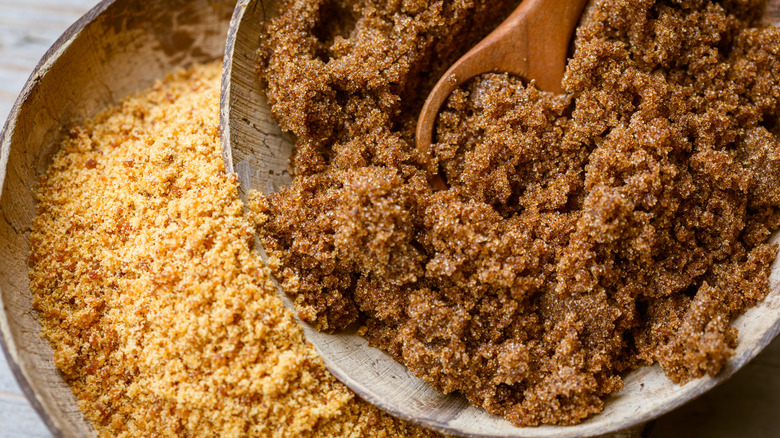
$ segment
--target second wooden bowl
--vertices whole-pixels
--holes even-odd
[[[33,192],[39,176],[45,171],[56,148],[69,127],[79,123],[114,104],[127,95],[148,87],[177,67],[219,59],[223,54],[225,37],[235,2],[228,0],[167,0],[150,2],[141,0],[105,0],[74,24],[46,53],[21,93],[0,137],[0,179],[2,183],[0,233],[0,335],[10,366],[27,398],[54,435],[60,437],[85,437],[94,435],[92,428],[79,410],[75,397],[55,366],[51,347],[40,335],[41,330],[32,303],[27,267],[30,229],[36,208]]]

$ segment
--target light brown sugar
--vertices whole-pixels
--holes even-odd
[[[220,151],[218,114],[220,67],[217,63],[178,72],[71,131],[37,189],[38,211],[31,238],[30,279],[44,334],[54,346],[56,363],[101,437],[423,437],[435,434],[400,422],[359,399],[327,371],[278,296],[253,248],[254,228],[243,215],[235,178],[224,174]]]

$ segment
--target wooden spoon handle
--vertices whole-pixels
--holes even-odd
[[[535,81],[538,88],[557,93],[563,93],[561,82],[565,71],[566,57],[572,34],[587,0],[524,0],[502,24],[462,57],[446,72],[435,86],[425,102],[417,126],[417,147],[423,153],[430,147],[435,119],[441,106],[452,91],[470,79],[480,74],[493,71],[504,71]]]

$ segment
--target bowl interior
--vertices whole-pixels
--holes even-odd
[[[673,409],[705,392],[725,380],[761,351],[780,332],[780,262],[774,261],[770,279],[771,291],[765,300],[736,320],[734,325],[739,331],[739,344],[735,355],[724,370],[714,378],[701,378],[680,386],[667,379],[659,366],[644,367],[625,376],[625,386],[620,392],[608,398],[603,412],[576,426],[543,426],[532,428],[520,428],[467,404],[464,397],[452,395],[445,396],[419,379],[385,353],[369,346],[366,340],[354,333],[323,334],[303,322],[307,339],[314,344],[332,373],[365,399],[401,418],[447,433],[471,437],[571,437],[594,436],[626,429],[646,422]],[[253,69],[260,23],[266,19],[276,0],[241,0],[230,29],[223,80],[222,123],[223,131],[222,144],[227,172],[238,174],[242,198],[251,188],[267,194],[291,183],[288,164],[294,145],[293,139],[281,131],[270,115],[270,109]],[[780,21],[780,1],[772,0],[767,3],[764,21],[777,25]],[[774,233],[771,242],[780,242],[780,233]],[[292,308],[291,302],[285,297],[285,304]]]

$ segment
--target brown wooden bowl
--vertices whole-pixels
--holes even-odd
[[[26,84],[11,113],[0,138],[0,179],[2,183],[0,233],[0,338],[10,366],[26,396],[54,435],[64,437],[83,437],[96,435],[91,426],[80,412],[73,394],[54,364],[52,347],[40,336],[41,328],[33,309],[28,277],[29,234],[36,207],[33,192],[39,176],[45,171],[58,144],[69,126],[79,123],[112,105],[125,96],[148,87],[176,67],[219,59],[223,54],[225,37],[235,0],[104,0],[70,27],[44,56]]]
[[[659,366],[643,367],[626,375],[624,389],[608,398],[604,411],[576,426],[543,426],[531,428],[519,428],[468,404],[462,396],[444,395],[416,377],[385,353],[369,346],[366,340],[354,333],[325,334],[304,323],[305,336],[317,349],[331,372],[363,398],[398,417],[442,432],[467,437],[577,437],[596,436],[629,429],[622,437],[641,430],[641,425],[693,399],[726,380],[762,350],[780,331],[780,260],[772,264],[771,291],[765,300],[736,320],[734,325],[739,331],[739,343],[735,355],[716,378],[700,378],[681,386],[667,379]],[[293,148],[293,139],[282,132],[270,116],[270,110],[254,70],[260,25],[268,16],[277,0],[240,0],[230,28],[223,72],[221,116],[223,154],[227,172],[238,174],[241,185],[240,193],[243,198],[250,188],[267,193],[289,184],[288,161]],[[765,21],[780,24],[780,0],[771,0],[765,13]],[[780,242],[780,233],[776,232],[770,241]]]

